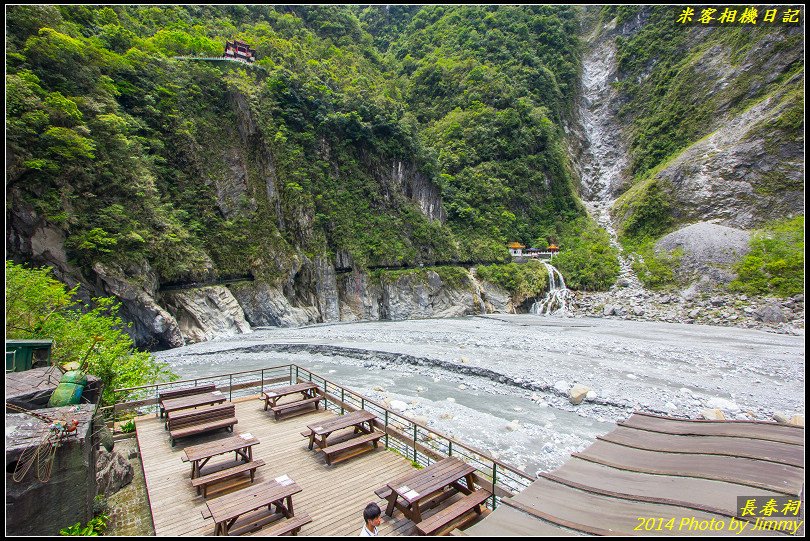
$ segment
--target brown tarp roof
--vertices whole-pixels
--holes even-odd
[[[502,501],[495,511],[465,532],[469,535],[729,535],[728,524],[737,514],[737,496],[803,496],[804,468],[804,428],[767,422],[729,421],[693,421],[637,413],[582,452],[576,454],[555,472],[545,474],[522,492]],[[675,528],[649,531],[638,531],[639,517],[675,519]],[[727,529],[714,532],[678,526],[681,520],[693,518],[697,521],[724,521]],[[773,531],[752,531],[750,522],[744,534],[784,535]]]

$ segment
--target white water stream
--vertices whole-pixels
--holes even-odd
[[[534,303],[529,312],[536,315],[551,315],[564,317],[569,315],[567,305],[567,301],[570,293],[566,286],[562,274],[553,266],[547,262],[543,261],[548,273],[549,279],[549,290],[543,299]]]

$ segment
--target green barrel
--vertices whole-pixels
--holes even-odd
[[[50,397],[48,404],[49,407],[55,407],[79,404],[83,390],[87,383],[87,376],[82,372],[77,370],[64,373],[60,380],[59,384]]]
[[[87,384],[87,377],[85,373],[77,370],[75,371],[69,371],[64,373],[60,380],[60,383],[72,383],[85,387]]]
[[[71,383],[60,383],[54,391],[51,396],[48,403],[48,407],[56,407],[79,404],[84,386]]]

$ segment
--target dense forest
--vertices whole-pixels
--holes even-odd
[[[123,6],[15,6],[8,9],[7,59],[9,188],[41,216],[64,231],[69,259],[82,268],[97,262],[147,261],[163,282],[253,272],[268,279],[283,275],[298,249],[306,255],[348,253],[356,266],[461,260],[504,261],[508,240],[543,246],[551,242],[577,249],[569,263],[572,279],[582,269],[581,287],[605,287],[613,277],[594,272],[594,255],[614,259],[602,237],[583,243],[579,234],[590,226],[577,199],[560,127],[561,118],[571,113],[578,70],[577,16],[572,7],[467,7],[205,6],[145,7]],[[177,59],[186,56],[221,56],[224,42],[235,37],[253,44],[259,59],[253,67]],[[393,166],[435,190],[432,216],[391,179]],[[237,186],[228,186],[237,169]]]

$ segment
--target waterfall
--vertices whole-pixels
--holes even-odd
[[[530,313],[538,315],[552,315],[565,317],[568,316],[567,301],[569,293],[562,275],[554,266],[544,261],[542,261],[546,268],[549,276],[549,290],[543,299],[539,301],[535,301],[530,309]]]

